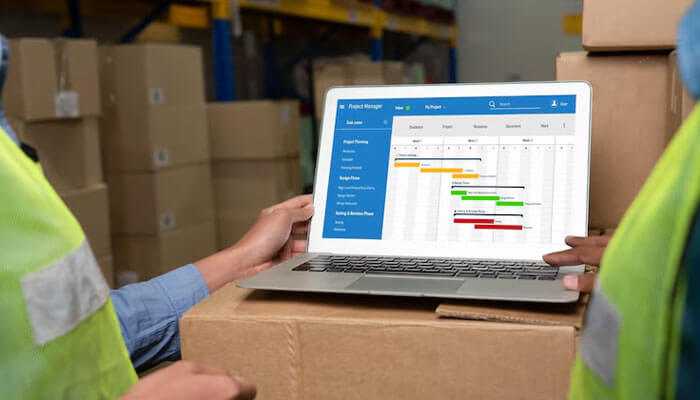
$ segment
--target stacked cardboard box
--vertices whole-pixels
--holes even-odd
[[[682,92],[675,70],[674,61],[666,52],[658,50],[674,48],[676,24],[690,0],[663,1],[655,0],[642,3],[626,1],[628,8],[617,2],[591,1],[584,2],[583,15],[583,46],[596,52],[561,53],[556,60],[557,80],[585,80],[590,82],[593,90],[591,175],[590,186],[590,228],[603,230],[617,226],[623,214],[640,189],[669,140],[669,130],[675,130],[683,112],[688,113],[688,99],[682,100]],[[678,115],[673,123],[670,115],[674,112]]]
[[[614,1],[588,0],[584,2],[582,39],[584,48],[589,51],[620,51],[637,50],[642,51],[671,49],[675,47],[677,26],[685,10],[694,1],[690,0],[647,0],[643,2],[636,0],[620,0]]]
[[[299,106],[298,101],[240,101],[229,103],[210,103],[208,109],[211,144],[212,168],[218,228],[218,247],[224,248],[236,242],[255,220],[261,209],[300,193],[301,185],[299,158],[299,141],[300,129]]]
[[[102,123],[104,163],[110,188],[113,242],[115,249],[115,265],[120,283],[150,278],[211,254],[215,248],[214,216],[201,53],[199,48],[187,46],[147,44],[100,47],[100,63],[103,86],[104,117]]]
[[[400,84],[405,82],[406,69],[404,63],[395,61],[375,62],[350,58],[326,59],[315,63],[313,72],[315,112],[317,120],[322,117],[325,93],[332,87],[336,86],[359,85],[377,85]]]
[[[107,188],[104,183],[100,153],[98,119],[101,112],[97,48],[96,42],[92,40],[52,40],[33,38],[22,38],[10,40],[11,60],[6,84],[3,94],[4,106],[10,121],[19,138],[37,150],[40,164],[47,178],[79,221],[108,282],[113,283]]]

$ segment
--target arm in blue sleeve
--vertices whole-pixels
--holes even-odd
[[[180,355],[180,342],[178,321],[187,310],[209,295],[208,289],[200,273],[194,265],[190,264],[145,282],[128,285],[111,292],[111,296],[125,342],[133,364],[137,371],[143,371],[163,361],[179,359]]]

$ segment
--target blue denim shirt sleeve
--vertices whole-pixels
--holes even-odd
[[[134,366],[138,371],[143,371],[163,361],[177,360],[180,356],[180,342],[178,321],[186,311],[203,299],[208,296],[209,292],[201,274],[194,265],[190,264],[145,282],[132,284],[112,291],[111,296],[125,342]]]

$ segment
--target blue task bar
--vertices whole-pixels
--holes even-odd
[[[367,99],[339,100],[338,105],[336,123],[336,129],[348,130],[377,129],[390,129],[392,125],[392,118],[400,116],[435,116],[458,115],[503,115],[526,114],[574,114],[576,109],[576,95],[548,95],[546,96],[512,96],[478,97],[417,98],[401,99]]]

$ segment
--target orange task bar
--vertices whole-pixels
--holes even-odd
[[[475,179],[480,177],[480,175],[476,173],[463,173],[459,174],[453,174],[452,177],[454,179]]]
[[[421,168],[420,172],[425,173],[459,173],[463,172],[463,168]]]
[[[405,167],[416,167],[414,168],[420,167],[420,163],[418,162],[395,162],[394,167],[400,168]]]

